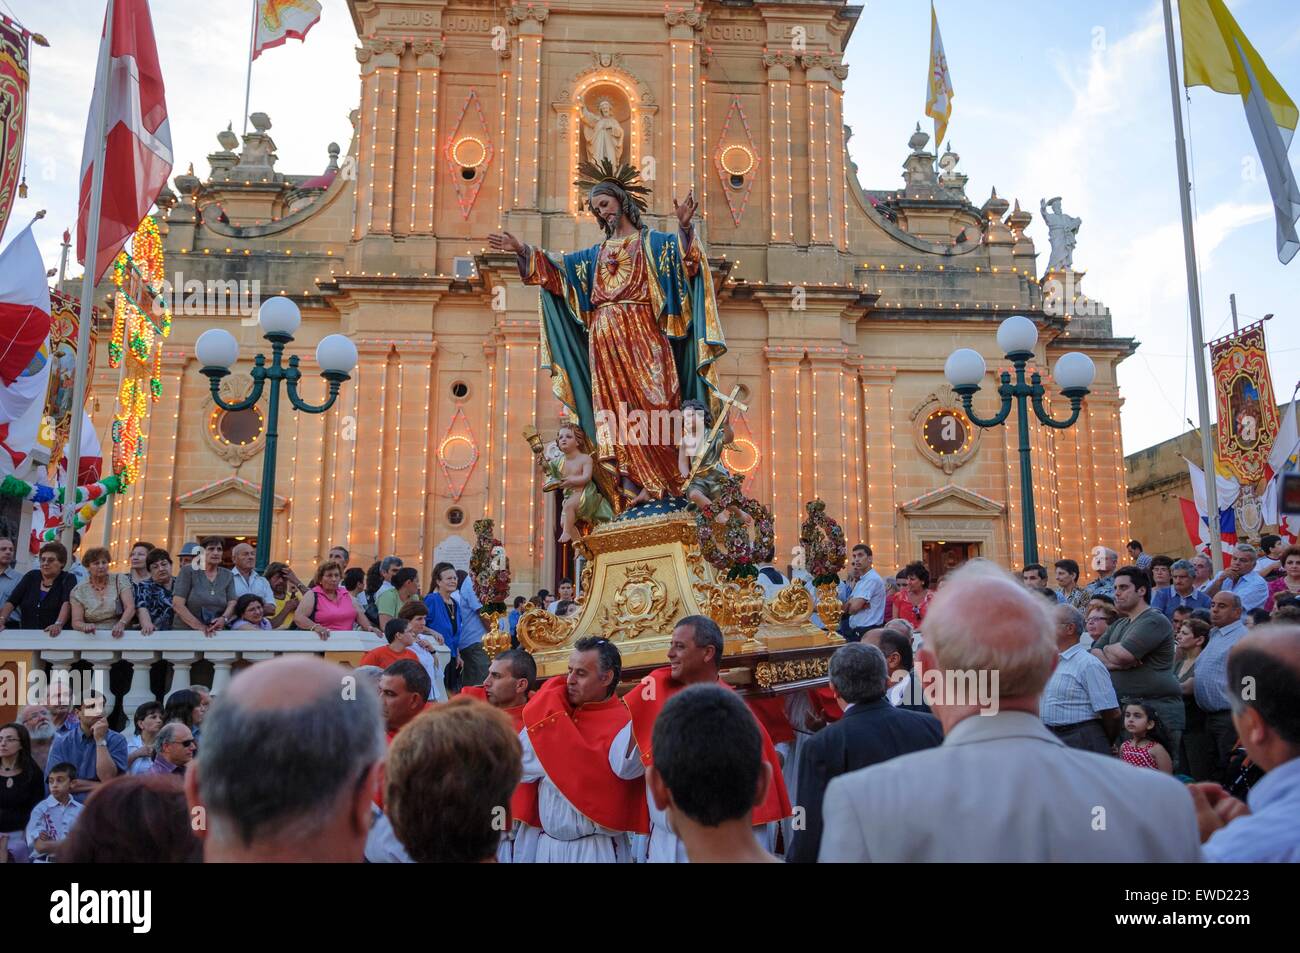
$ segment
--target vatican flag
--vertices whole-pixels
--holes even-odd
[[[931,47],[925,114],[933,118],[935,125],[935,148],[937,153],[945,135],[952,108],[951,102],[954,94],[935,11],[932,2],[932,18]]]
[[[1300,238],[1295,227],[1300,219],[1300,189],[1286,154],[1300,118],[1300,112],[1241,30],[1222,0],[1179,0],[1184,62],[1184,86],[1203,85],[1222,93],[1238,93],[1243,99],[1247,119],[1262,165],[1275,210],[1278,258],[1285,265],[1300,251]]]
[[[304,41],[309,30],[320,18],[322,7],[318,0],[255,0],[255,26],[252,59],[256,59],[264,50],[284,44],[290,37]]]

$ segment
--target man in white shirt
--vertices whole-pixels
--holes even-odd
[[[255,549],[247,543],[239,543],[232,550],[233,569],[236,597],[249,593],[259,596],[265,604],[274,605],[276,601],[275,595],[268,581],[254,571]]]
[[[852,641],[859,641],[866,631],[883,623],[885,608],[885,584],[883,579],[873,567],[873,553],[870,547],[864,544],[858,544],[852,549],[851,560],[853,573],[858,577],[843,611],[849,616],[849,625],[852,631]]]
[[[1268,597],[1268,584],[1255,572],[1258,554],[1254,547],[1248,544],[1242,543],[1235,546],[1229,567],[1218,574],[1205,591],[1211,599],[1221,591],[1234,593],[1240,600],[1243,612],[1249,613],[1253,609],[1261,607]]]

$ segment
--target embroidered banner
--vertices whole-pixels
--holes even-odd
[[[49,344],[51,367],[45,403],[45,411],[38,439],[50,454],[50,479],[55,479],[70,431],[72,416],[72,396],[77,364],[77,348],[80,304],[78,298],[51,290],[51,325],[49,335]],[[93,381],[97,338],[96,322],[92,319],[86,380]],[[92,314],[97,315],[99,309],[92,309]]]
[[[1252,485],[1264,478],[1268,455],[1279,428],[1279,418],[1268,365],[1263,321],[1242,329],[1239,333],[1211,342],[1210,350],[1216,394],[1218,467],[1225,476],[1233,476],[1244,485]]]
[[[29,46],[31,34],[7,17],[0,15],[0,234],[4,231],[15,198],[20,175],[23,155],[23,141],[27,109]]]

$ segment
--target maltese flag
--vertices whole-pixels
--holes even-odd
[[[107,60],[107,84],[95,86],[83,147],[77,232],[77,257],[98,281],[149,211],[172,169],[173,156],[164,88],[147,0],[111,0],[112,24],[105,17],[105,30],[101,35],[98,78]],[[101,121],[105,136],[103,188],[100,209],[91,209],[94,164],[99,153]],[[92,215],[99,215],[98,245],[89,264],[87,245]]]
[[[0,255],[0,386],[11,387],[23,376],[45,342],[51,326],[51,301],[44,262],[29,225],[13,239]]]

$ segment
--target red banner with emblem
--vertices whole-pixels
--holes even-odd
[[[0,234],[4,231],[17,191],[23,156],[23,144],[28,101],[30,33],[7,17],[0,15]]]
[[[1252,485],[1264,478],[1269,453],[1279,429],[1279,417],[1268,364],[1263,322],[1257,322],[1234,334],[1209,343],[1216,395],[1218,468],[1226,476],[1233,476],[1244,485]]]

